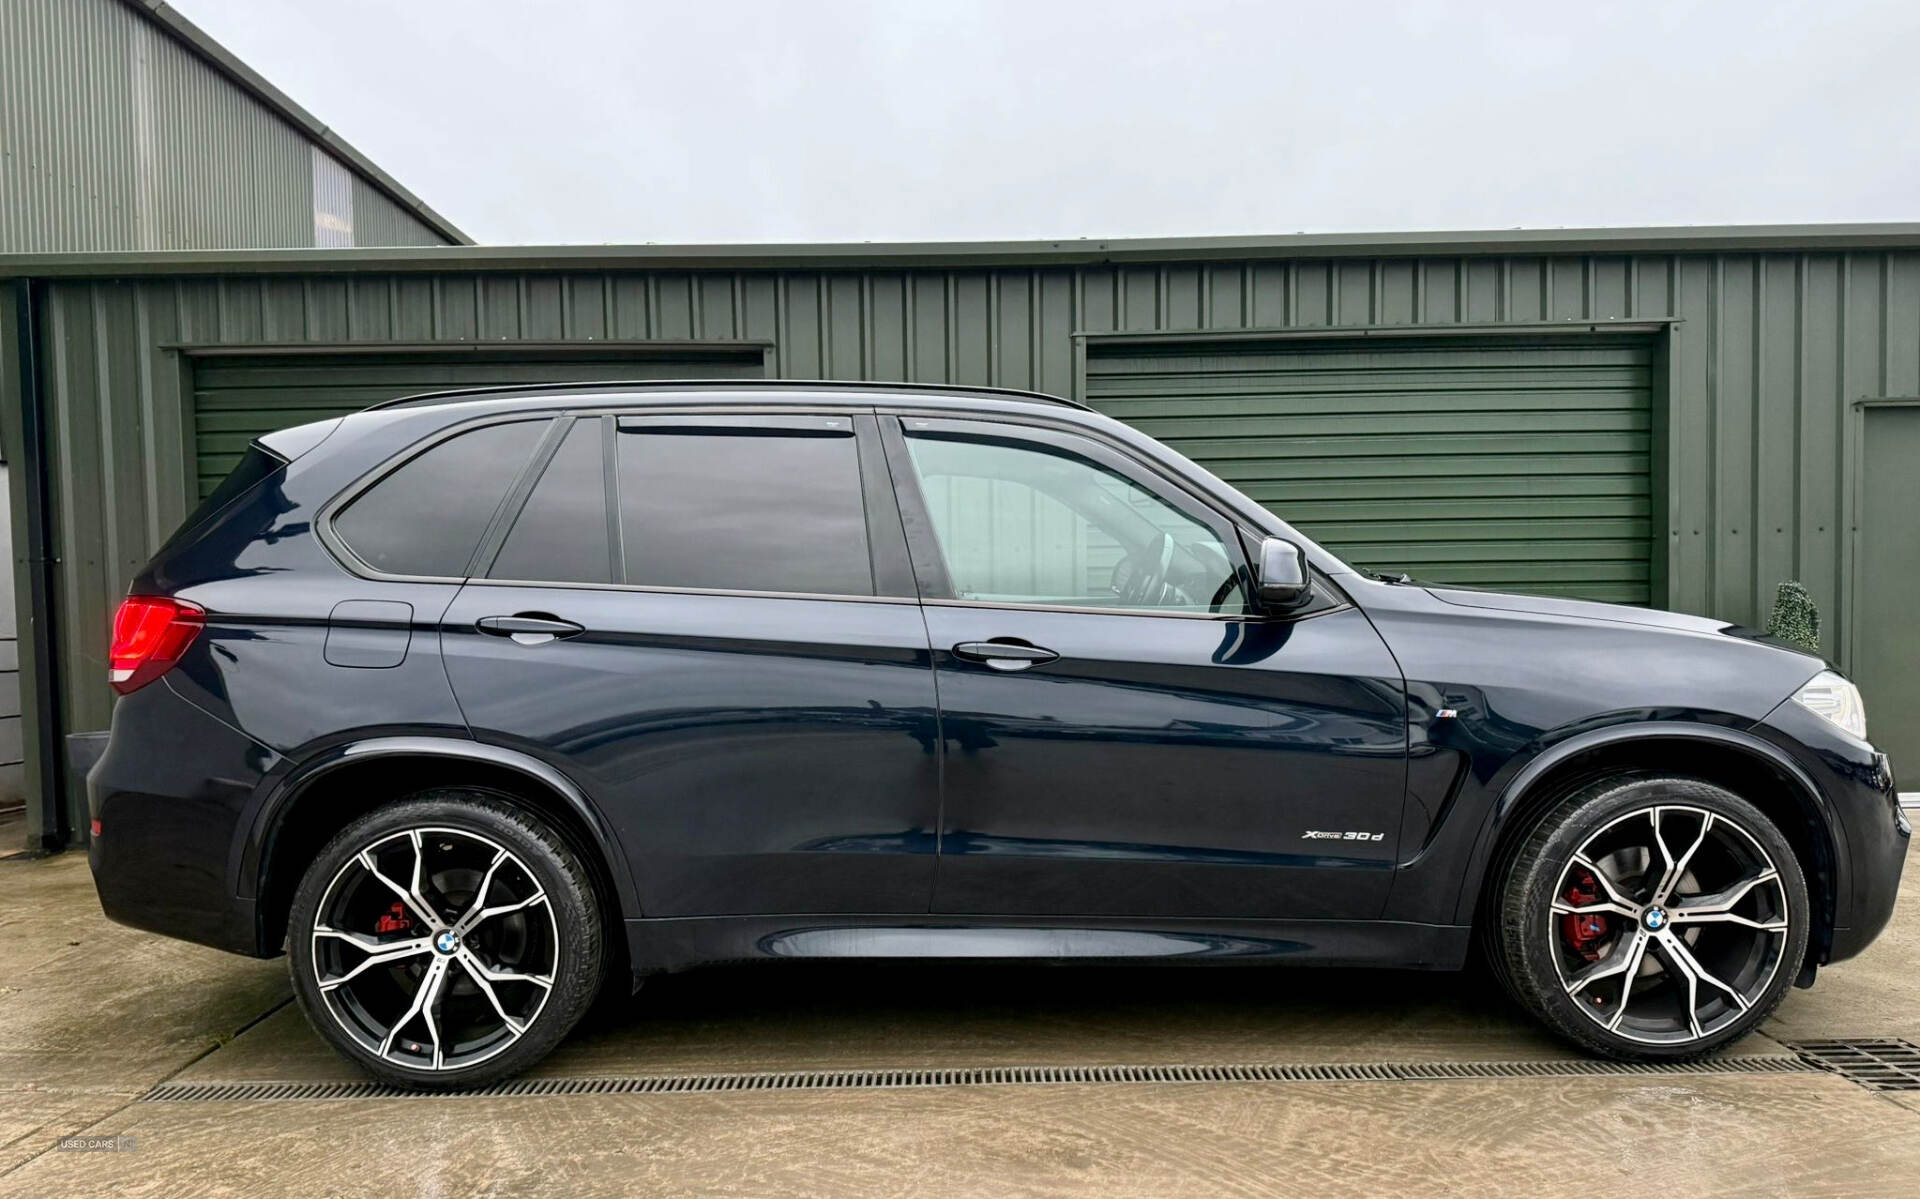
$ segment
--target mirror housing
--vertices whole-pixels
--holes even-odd
[[[1279,537],[1268,537],[1261,542],[1256,582],[1258,599],[1269,611],[1282,612],[1294,610],[1306,604],[1312,597],[1311,579],[1305,553],[1298,545]]]

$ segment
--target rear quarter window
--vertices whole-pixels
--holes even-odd
[[[458,434],[435,444],[394,468],[331,517],[331,532],[363,563],[381,573],[438,577],[466,577],[478,543],[509,490],[527,464],[548,423],[544,418],[490,425]]]

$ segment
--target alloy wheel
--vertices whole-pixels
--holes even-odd
[[[537,1020],[552,991],[563,948],[553,907],[538,878],[520,857],[484,835],[448,827],[418,827],[383,835],[354,854],[333,876],[319,902],[311,938],[313,976],[326,1010],[346,1033],[383,1061],[414,1070],[451,1071],[476,1065],[512,1047]]]
[[[1560,985],[1586,1017],[1610,1034],[1643,1044],[1678,1045],[1709,1039],[1750,1010],[1770,988],[1782,965],[1790,924],[1787,890],[1775,862],[1752,834],[1731,818],[1692,805],[1658,805],[1616,818],[1586,839],[1566,863],[1551,894],[1548,935]]]

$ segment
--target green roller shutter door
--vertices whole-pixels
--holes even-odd
[[[468,352],[214,357],[196,360],[193,375],[194,430],[198,494],[204,497],[230,472],[251,439],[275,430],[357,411],[372,404],[410,394],[455,388],[534,382],[585,382],[665,378],[763,378],[764,371],[758,351],[636,356],[528,352],[522,355]]]
[[[1088,355],[1087,398],[1094,407],[1178,448],[1357,567],[1404,572],[1422,580],[1640,604],[1650,603],[1651,507],[1651,346],[1625,339],[1391,341],[1166,348],[1133,346]]]

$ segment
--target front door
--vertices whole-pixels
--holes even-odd
[[[443,651],[456,695],[476,737],[536,753],[579,782],[601,806],[633,865],[645,916],[781,913],[925,913],[933,885],[938,784],[933,670],[871,415],[690,415],[574,417],[511,525],[444,617]]]
[[[1297,617],[1271,618],[1254,608],[1241,536],[1224,516],[1116,448],[1076,433],[998,422],[905,418],[886,428],[919,571],[939,687],[944,764],[941,864],[934,904],[936,913],[1135,918],[1373,918],[1382,908],[1395,859],[1407,768],[1403,684],[1388,650],[1365,617],[1330,589]]]

